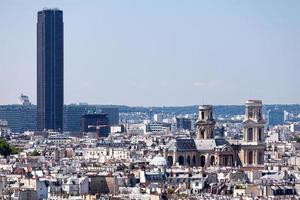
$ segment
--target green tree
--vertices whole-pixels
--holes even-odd
[[[14,146],[11,146],[6,140],[2,139],[0,139],[0,154],[5,157],[7,157],[9,155],[13,154],[17,154],[22,151],[21,150],[21,149],[18,148]]]
[[[32,152],[31,153],[30,155],[33,156],[40,156],[40,154],[36,149]]]
[[[300,143],[300,137],[298,136],[293,139],[298,143]]]
[[[8,142],[2,139],[0,139],[0,154],[4,156],[5,158],[12,153],[12,151],[11,146],[7,143]]]
[[[11,146],[11,154],[17,154],[22,151],[21,150],[21,149],[18,148],[14,146]]]

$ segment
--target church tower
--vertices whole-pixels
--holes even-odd
[[[265,121],[262,115],[262,100],[247,100],[245,106],[245,117],[243,123],[243,140],[241,146],[240,157],[243,167],[263,167],[264,161],[265,140],[264,131]]]
[[[195,125],[196,125],[196,139],[214,139],[214,133],[215,121],[213,118],[213,107],[210,105],[201,105],[199,108],[199,114],[198,119]]]

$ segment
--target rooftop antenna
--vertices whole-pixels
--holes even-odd
[[[254,99],[253,98],[253,88],[250,88],[250,100]]]

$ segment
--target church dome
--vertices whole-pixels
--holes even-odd
[[[160,154],[156,155],[150,162],[150,165],[159,166],[167,166],[167,160]]]

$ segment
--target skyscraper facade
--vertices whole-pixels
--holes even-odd
[[[280,110],[277,108],[273,109],[272,109],[268,111],[268,126],[283,125],[284,123],[284,111],[282,110]]]
[[[107,116],[107,114],[86,114],[82,116],[81,121],[81,130],[86,133],[89,132],[97,132],[99,137],[106,137],[108,136],[110,131],[109,120]]]
[[[107,116],[109,120],[109,125],[118,125],[119,123],[119,109],[118,107],[114,107],[110,106],[112,107],[101,107],[101,113],[107,114]]]
[[[56,9],[45,9],[38,12],[37,31],[37,130],[41,131],[45,129],[63,130],[63,115],[64,93],[64,81],[63,46],[63,11]]]
[[[81,129],[81,119],[84,114],[93,113],[92,111],[96,109],[94,106],[86,105],[79,105],[71,104],[69,105],[65,105],[64,108],[64,131],[77,132],[79,132]]]
[[[35,105],[1,105],[0,108],[0,120],[4,120],[8,122],[8,125],[12,132],[19,133],[26,131],[35,131],[36,129],[36,114],[37,114]]]
[[[176,126],[178,130],[192,130],[192,120],[188,118],[182,117],[176,117]]]

